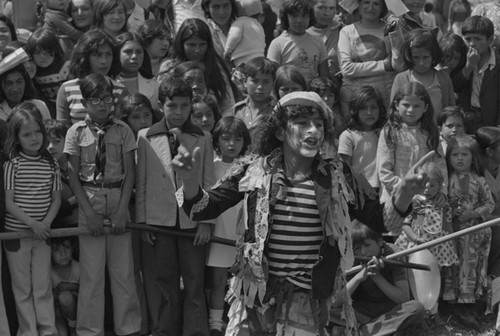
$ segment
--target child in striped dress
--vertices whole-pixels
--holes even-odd
[[[24,232],[32,232],[34,237],[7,241],[5,245],[6,255],[12,279],[12,288],[16,304],[19,326],[18,335],[57,335],[51,280],[51,249],[45,240],[49,237],[52,222],[58,212],[61,200],[60,192],[61,186],[59,167],[47,149],[48,141],[40,112],[32,103],[25,102],[18,105],[8,119],[8,130],[6,146],[9,150],[8,161],[4,164],[5,202],[7,211],[5,229],[9,231]]]

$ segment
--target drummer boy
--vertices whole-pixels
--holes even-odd
[[[392,248],[383,241],[381,235],[366,225],[357,220],[353,222],[352,233],[354,256],[373,257],[360,272],[356,274],[347,282],[347,289],[353,300],[353,306],[359,327],[360,335],[369,335],[373,336],[390,335],[401,329],[423,321],[424,313],[424,308],[420,302],[410,299],[407,271],[405,268],[385,268],[381,258],[394,252]],[[334,302],[332,311],[333,315],[340,316],[340,302]],[[342,328],[334,327],[331,335],[342,335]]]

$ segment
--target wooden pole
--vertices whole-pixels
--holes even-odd
[[[89,230],[87,228],[79,227],[75,227],[73,228],[66,228],[54,229],[50,231],[49,237],[52,238],[72,236],[89,234]],[[0,240],[8,240],[28,238],[33,238],[33,233],[31,230],[12,232],[0,232]]]
[[[128,222],[126,226],[127,229],[131,229],[145,231],[182,237],[193,238],[195,237],[195,233],[189,232],[184,232],[177,230],[173,230],[166,228],[161,228],[149,225],[133,223]],[[49,236],[51,238],[82,235],[88,235],[89,231],[88,228],[78,227],[72,228],[63,228],[51,230]],[[0,232],[0,240],[8,240],[28,238],[33,238],[33,233],[30,229],[25,231],[13,232]],[[225,245],[232,246],[236,246],[236,241],[228,239],[212,236],[209,242],[213,242]],[[110,224],[105,223],[105,230],[108,235],[110,232]]]
[[[487,228],[495,225],[500,224],[500,217],[471,227],[470,227],[430,241],[413,247],[405,250],[394,253],[385,257],[385,259],[396,259],[429,248],[459,237],[465,235],[473,233]],[[351,275],[358,272],[362,269],[361,265],[352,268],[346,272],[346,275]]]
[[[141,230],[142,231],[147,231],[155,233],[171,235],[182,237],[194,238],[196,233],[188,232],[184,232],[177,230],[172,230],[168,228],[160,228],[160,227],[143,224],[131,223],[127,223],[126,227],[129,229]],[[234,247],[236,245],[236,241],[224,238],[223,238],[213,236],[210,238],[210,242],[213,242]]]

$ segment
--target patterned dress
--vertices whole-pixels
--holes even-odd
[[[452,282],[453,290],[446,288],[442,299],[455,301],[458,303],[474,303],[476,299],[486,292],[488,284],[487,271],[488,261],[491,239],[491,230],[489,228],[475,232],[471,234],[462,236],[457,239],[458,247],[458,253],[460,261],[458,267],[452,276]],[[490,214],[494,208],[494,202],[489,187],[484,178],[474,173],[452,173],[449,182],[449,201],[452,208],[454,229],[457,231],[477,225],[484,220],[486,216]],[[465,221],[461,221],[458,216],[468,210],[475,210],[482,218]]]
[[[416,206],[405,220],[403,225],[410,225],[418,238],[421,238],[427,242],[452,233],[452,215],[451,208],[447,205],[440,208],[436,207],[433,199],[427,199],[423,196],[418,195],[418,200],[421,204]],[[429,249],[438,262],[439,266],[451,266],[459,262],[454,241],[448,241]],[[399,249],[404,250],[412,247],[417,244],[410,240],[404,231],[403,231],[395,243]]]

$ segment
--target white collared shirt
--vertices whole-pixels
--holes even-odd
[[[206,22],[205,14],[202,8],[202,0],[196,0],[192,2],[188,0],[175,0],[174,5],[175,29],[176,33],[184,21],[189,18],[197,18],[202,20]]]
[[[480,103],[479,99],[481,87],[484,76],[485,71],[489,69],[493,69],[496,64],[496,60],[494,51],[490,46],[490,57],[480,70],[475,69],[473,73],[473,78],[471,98],[471,106],[479,108],[480,107]]]

